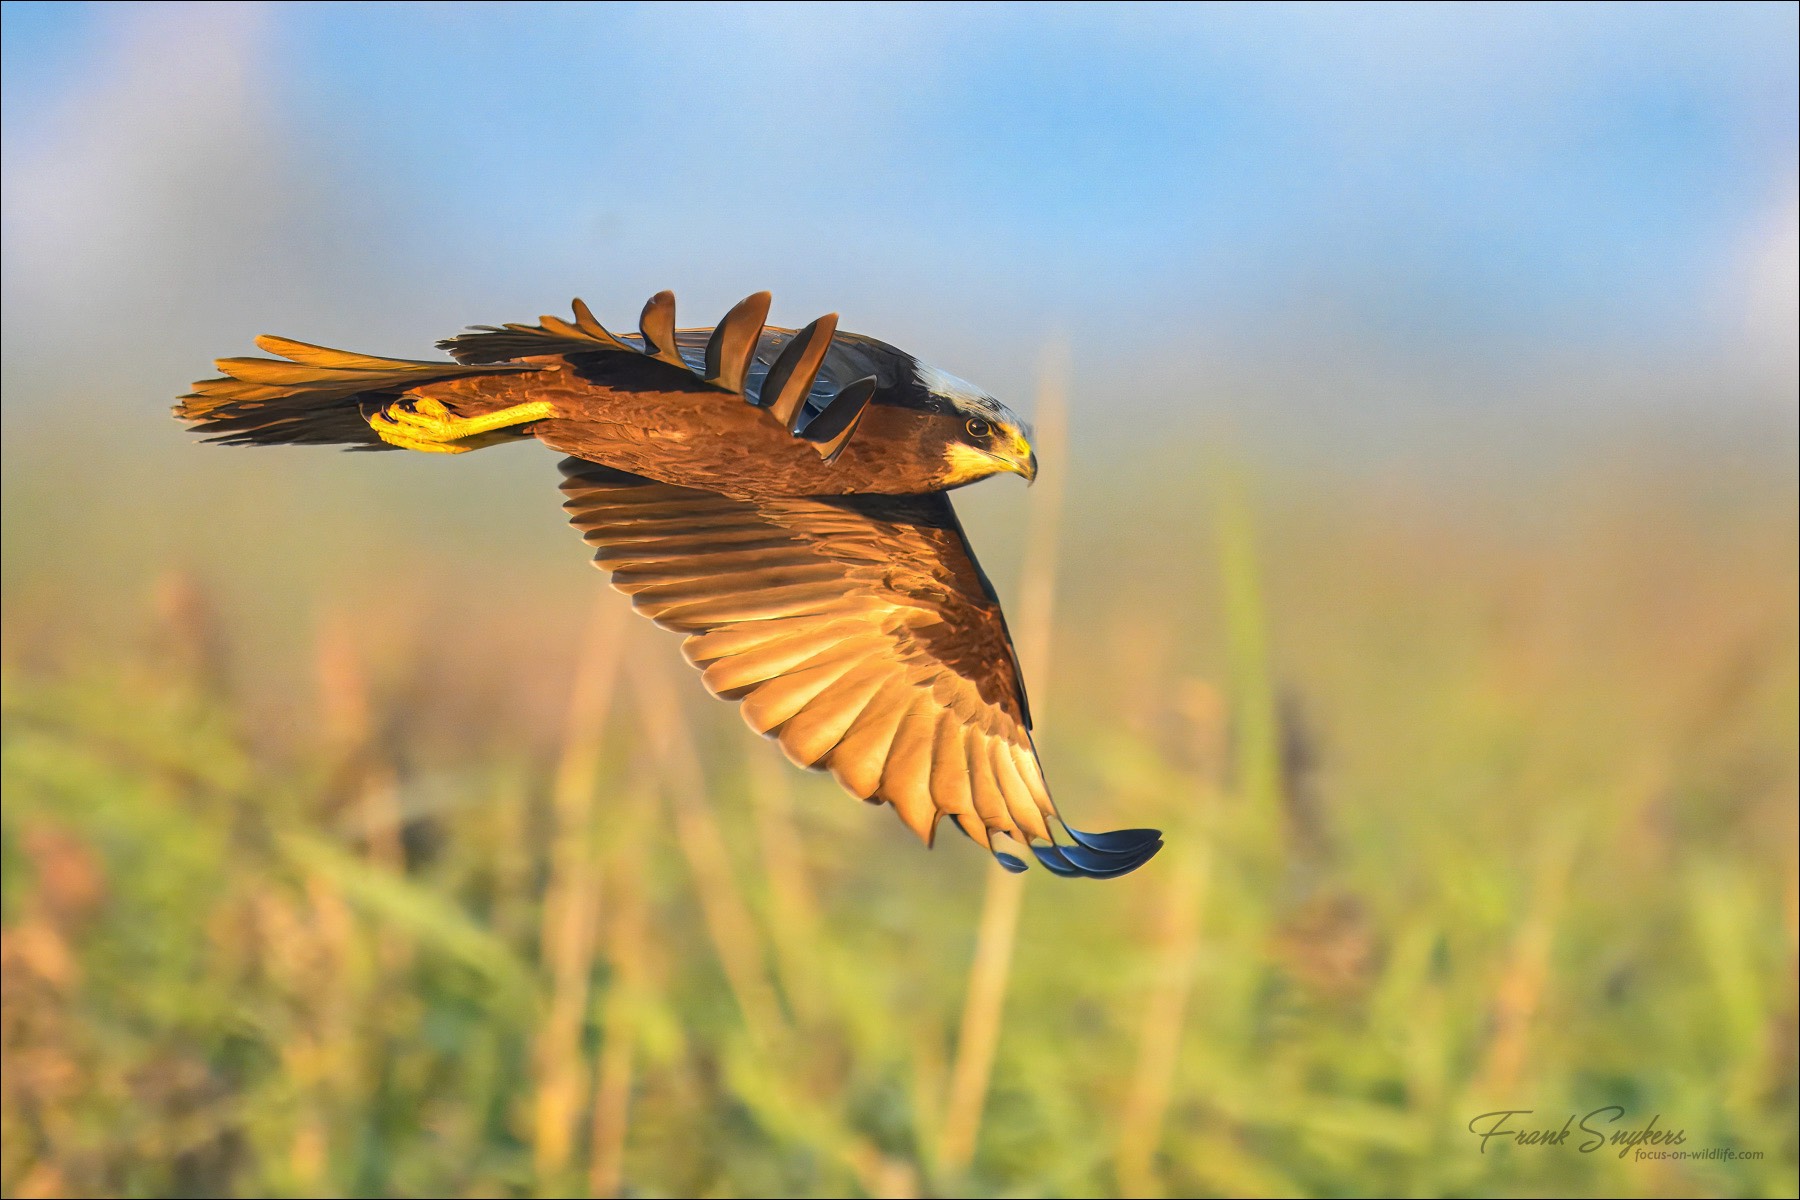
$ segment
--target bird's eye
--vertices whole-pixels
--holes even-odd
[[[986,420],[979,418],[971,418],[966,424],[965,428],[970,437],[977,439],[984,439],[992,432],[992,426]]]

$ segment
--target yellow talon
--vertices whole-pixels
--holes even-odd
[[[382,440],[401,448],[428,452],[459,453],[511,439],[515,435],[499,433],[509,427],[554,416],[556,411],[548,401],[535,401],[471,418],[458,417],[440,401],[430,397],[411,397],[392,404],[367,419],[370,426]]]
[[[452,454],[465,453],[478,447],[474,445],[463,444],[455,442],[433,442],[414,439],[381,427],[375,423],[381,419],[377,416],[369,422],[383,441],[398,448],[423,452]]]

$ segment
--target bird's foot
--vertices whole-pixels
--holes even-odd
[[[430,397],[407,396],[366,418],[370,426],[382,440],[399,448],[438,453],[460,453],[520,437],[510,427],[557,415],[548,401],[534,401],[474,417],[458,417],[440,401]]]

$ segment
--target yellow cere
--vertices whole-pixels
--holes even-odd
[[[1010,457],[960,442],[951,442],[946,445],[945,458],[947,469],[943,478],[945,484],[952,486],[981,479],[1000,472],[1026,473],[1024,465],[1031,452],[1030,446],[1021,435],[1014,431],[1011,449],[1014,457]]]

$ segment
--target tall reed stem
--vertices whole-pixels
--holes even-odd
[[[603,741],[619,666],[622,625],[629,612],[608,593],[592,612],[575,672],[552,793],[549,873],[541,917],[540,950],[548,974],[549,999],[535,1038],[536,1093],[534,1099],[533,1156],[539,1190],[555,1191],[570,1160],[579,1108],[585,1087],[585,1061],[580,1045],[594,956],[601,881],[592,838],[593,812]]]
[[[1272,880],[1279,867],[1286,839],[1281,723],[1249,490],[1241,469],[1222,451],[1215,451],[1208,466],[1212,487],[1230,678],[1231,789],[1248,807],[1257,833],[1253,856]]]
[[[763,942],[731,862],[725,838],[709,800],[705,780],[684,710],[662,669],[647,664],[642,654],[633,656],[631,666],[649,736],[650,747],[676,824],[677,842],[688,863],[709,935],[755,1048],[766,1057],[787,1041],[788,1026],[766,969]]]
[[[1117,1175],[1123,1196],[1154,1197],[1163,1194],[1154,1163],[1172,1094],[1185,1014],[1194,975],[1209,861],[1202,845],[1178,858],[1162,907],[1156,949],[1157,972],[1145,1005],[1139,1040],[1139,1056],[1121,1116]]]
[[[761,856],[767,881],[770,933],[783,994],[801,1026],[818,1025],[826,998],[820,987],[816,949],[821,943],[819,912],[803,856],[799,832],[792,815],[792,787],[784,763],[762,746],[753,746],[748,757],[749,784]]]
[[[988,874],[939,1143],[940,1167],[954,1174],[969,1166],[976,1148],[998,1042],[1026,876],[1008,874],[995,865]],[[1026,551],[1021,570],[1019,616],[1013,627],[1022,673],[1041,701],[1047,695],[1063,484],[1062,453],[1066,439],[1068,362],[1066,348],[1058,344],[1047,347],[1041,362],[1036,408],[1036,449],[1041,467],[1041,481],[1027,521]]]
[[[612,1197],[624,1193],[624,1163],[641,1007],[648,1002],[650,987],[645,896],[649,886],[639,839],[649,837],[655,803],[654,791],[646,780],[633,785],[613,837],[606,864],[611,896],[607,951],[612,977],[599,1013],[601,1041],[593,1088],[589,1191],[594,1197]]]

